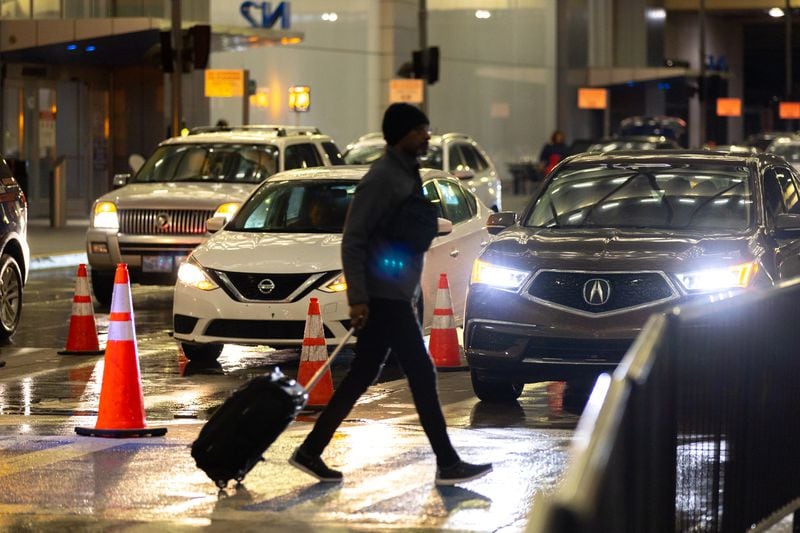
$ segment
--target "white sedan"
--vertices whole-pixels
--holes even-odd
[[[211,361],[219,356],[224,344],[301,346],[310,297],[318,297],[327,344],[338,344],[349,328],[349,311],[340,254],[341,234],[347,210],[358,183],[369,168],[362,166],[285,171],[268,179],[255,190],[225,227],[195,249],[179,269],[173,308],[174,334],[188,359]],[[440,273],[447,273],[457,325],[462,323],[467,289],[473,261],[490,238],[484,223],[490,211],[454,177],[442,171],[423,169],[421,173],[425,196],[440,207],[440,217],[452,221],[452,232],[436,238],[427,254],[423,271],[424,327],[429,330]],[[215,226],[220,227],[224,220],[218,219]]]

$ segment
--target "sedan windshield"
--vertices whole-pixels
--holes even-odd
[[[307,233],[341,233],[348,208],[356,189],[357,182],[337,180],[292,180],[266,183],[256,191],[240,209],[232,221],[226,226],[226,230],[252,232]]]
[[[793,164],[800,162],[800,143],[776,143],[771,146],[769,151],[784,158],[787,161]]]
[[[279,153],[277,147],[270,145],[259,145],[220,143],[218,144],[176,144],[160,146],[145,163],[133,179],[134,182],[214,182],[259,183],[277,171]]]
[[[568,228],[592,227],[615,228],[643,228],[681,230],[694,230],[707,229],[729,231],[740,231],[749,228],[753,219],[753,201],[750,171],[744,166],[709,164],[676,165],[651,163],[637,164],[590,164],[565,166],[550,182],[524,223],[527,227]]]

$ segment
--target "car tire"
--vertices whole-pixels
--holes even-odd
[[[189,361],[206,363],[216,361],[223,350],[223,345],[215,343],[207,344],[193,344],[181,342],[181,348],[184,354]]]
[[[19,265],[13,257],[4,253],[0,258],[0,340],[5,340],[11,337],[16,331],[21,315],[23,295],[23,283],[21,271]]]
[[[92,269],[91,274],[92,291],[95,299],[101,307],[108,309],[110,307],[113,293],[114,279],[114,273],[110,271],[100,271]]]
[[[504,381],[489,381],[480,379],[474,371],[471,371],[471,380],[473,389],[476,395],[480,400],[488,402],[505,403],[515,402],[520,396],[524,388],[524,384]]]

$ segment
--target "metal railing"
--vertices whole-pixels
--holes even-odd
[[[528,532],[620,532],[727,531],[764,530],[800,506],[800,353],[800,332],[795,310],[800,300],[800,281],[792,281],[770,291],[746,294],[712,303],[690,305],[652,317],[612,377],[604,375],[597,382],[577,428],[570,463],[558,488],[535,502]]]

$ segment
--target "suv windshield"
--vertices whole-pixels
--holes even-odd
[[[226,226],[226,230],[252,232],[311,233],[341,233],[348,208],[355,192],[357,181],[292,180],[271,182],[258,189],[240,209],[231,222]]]
[[[740,231],[749,228],[754,216],[750,173],[746,166],[711,164],[678,165],[647,163],[643,164],[577,164],[564,167],[548,184],[524,224],[529,227],[566,228],[589,227],[675,229],[683,230],[710,229],[730,231]]]
[[[220,143],[218,144],[171,144],[158,147],[134,177],[133,182],[220,182],[259,183],[277,171],[279,152],[277,146],[242,144]]]
[[[345,163],[349,165],[368,165],[373,163],[384,154],[385,148],[385,144],[366,144],[354,146],[344,156]],[[443,160],[441,147],[435,146],[429,146],[427,153],[420,157],[420,163],[422,167],[443,170]]]

